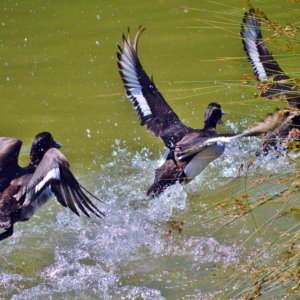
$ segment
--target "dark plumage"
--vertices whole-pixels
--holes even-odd
[[[22,141],[14,138],[0,137],[0,193],[2,193],[9,185],[12,180],[20,177],[27,174],[32,174],[35,170],[37,166],[42,159],[45,152],[52,147],[59,148],[63,145],[55,142],[53,138],[50,133],[44,132],[39,134],[35,137],[31,148],[30,157],[30,161],[29,165],[23,168],[18,165],[18,159],[20,151],[22,145]]]
[[[254,9],[250,9],[244,16],[242,25],[241,34],[245,52],[246,52],[254,74],[260,82],[272,82],[271,86],[261,89],[260,92],[261,96],[270,99],[285,97],[291,110],[286,113],[286,117],[283,121],[281,126],[274,132],[272,131],[267,133],[264,138],[268,141],[264,143],[262,151],[270,150],[270,146],[275,146],[279,140],[286,141],[291,139],[299,141],[300,139],[300,132],[299,128],[300,124],[300,117],[298,111],[300,107],[300,94],[289,81],[289,76],[286,75],[275,60],[273,55],[268,50],[262,36],[260,25],[261,20],[259,16],[255,14]]]
[[[220,135],[216,130],[217,123],[222,123],[221,120],[222,113],[220,104],[216,103],[210,103],[205,111],[204,124],[203,129],[195,129],[185,126],[164,99],[152,80],[146,74],[139,60],[137,52],[138,41],[143,30],[139,28],[132,46],[129,33],[127,39],[123,36],[124,49],[119,46],[120,53],[117,53],[119,59],[118,64],[120,71],[120,75],[124,83],[127,97],[131,100],[141,122],[141,125],[146,125],[148,130],[160,138],[168,149],[155,173],[155,181],[148,191],[146,195],[157,196],[168,186],[173,185],[176,181],[183,182],[188,181],[192,179],[202,171],[212,161],[217,158],[224,152],[225,144],[239,137],[260,134],[278,126],[277,122],[280,122],[282,116],[277,113],[265,122],[260,123],[256,126],[239,134],[234,134]]]
[[[2,192],[0,195],[0,228],[5,228],[6,231],[0,235],[0,241],[14,234],[13,233],[14,224],[19,221],[27,221],[39,208],[45,204],[55,195],[60,204],[71,209],[75,213],[79,215],[77,208],[89,217],[89,211],[99,217],[103,215],[82,191],[84,190],[96,199],[101,201],[86,190],[81,186],[70,171],[68,161],[60,151],[54,148],[60,148],[62,145],[54,141],[50,133],[44,132],[37,135],[33,142],[30,154],[30,163],[26,168],[21,168],[18,164],[18,157],[22,143],[20,140],[9,138],[0,138],[0,179]]]

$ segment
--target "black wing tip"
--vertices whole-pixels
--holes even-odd
[[[83,201],[84,204],[87,209],[92,213],[101,219],[101,218],[106,216],[105,213],[104,213],[97,208],[84,194],[81,190],[81,189],[83,190],[92,197],[102,203],[109,206],[109,204],[108,204],[94,195],[86,189],[86,188],[81,185],[79,185],[79,192],[81,196],[84,200],[85,197],[85,201]]]
[[[108,204],[102,200],[100,199],[90,192],[84,187],[80,184],[80,188],[81,188],[91,196],[95,199],[104,204],[109,206],[109,204]]]
[[[254,7],[250,7],[250,9],[248,11],[244,13],[244,19],[247,17],[251,16],[252,17],[259,17],[256,12],[256,9]]]
[[[254,29],[258,29],[260,26],[259,19],[260,19],[259,15],[256,14],[254,8],[250,8],[250,10],[244,14],[243,21],[241,25],[241,30],[240,34],[243,38],[244,37],[244,33],[246,26],[249,26]],[[250,23],[252,22],[256,22],[257,24],[258,25],[254,26]]]
[[[121,64],[120,65],[120,61],[117,61],[117,64],[120,70],[123,70],[123,68]]]
[[[123,44],[124,43],[128,43],[130,40],[130,28],[128,25],[127,32],[127,38],[124,32],[122,35]],[[141,34],[145,31],[146,27],[142,29],[142,24],[140,24],[137,31],[135,38],[137,40],[138,40]],[[122,47],[117,44],[117,46],[121,52],[123,51]]]
[[[87,209],[88,211],[101,219],[102,218],[101,215],[105,216],[105,214],[98,209],[89,199],[83,192],[80,187],[76,193],[76,203],[78,208],[89,218],[90,218],[90,214],[85,210]],[[106,204],[106,203],[101,200],[97,198],[96,199],[98,200]],[[87,192],[90,194],[92,193]]]
[[[123,53],[123,49],[118,43],[117,46],[120,52]],[[118,53],[118,52],[117,51],[117,53]]]

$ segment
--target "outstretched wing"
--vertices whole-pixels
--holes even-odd
[[[167,103],[157,88],[152,79],[151,81],[143,68],[138,58],[137,49],[139,39],[143,31],[140,26],[132,45],[129,32],[129,29],[127,38],[123,35],[124,49],[119,46],[120,53],[117,53],[118,59],[119,72],[123,81],[127,96],[131,101],[141,122],[141,126],[146,125],[149,132],[151,132],[162,139],[168,148],[179,140],[180,140],[186,129],[178,117]],[[170,127],[175,134],[170,134]]]
[[[8,228],[11,224],[11,214],[16,212],[22,207],[24,202],[27,189],[26,188],[28,184],[32,177],[32,174],[28,174],[12,180],[10,184],[0,196],[0,228]]]
[[[89,217],[88,211],[101,218],[100,215],[104,215],[90,200],[84,193],[81,186],[70,171],[68,162],[64,155],[58,150],[54,148],[50,148],[45,154],[42,160],[35,171],[31,180],[28,185],[26,197],[24,204],[25,205],[32,203],[49,185],[56,196],[59,203],[73,211],[75,214],[79,215],[77,208],[82,211],[85,215]],[[99,201],[104,202],[99,199],[91,194],[89,194]]]
[[[284,74],[284,73],[277,63],[274,59],[273,55],[268,50],[263,40],[260,27],[259,16],[256,15],[253,9],[250,9],[248,13],[245,13],[243,20],[241,31],[241,34],[245,52],[248,56],[248,58],[253,70],[253,73],[258,77],[260,81],[265,81],[270,77],[277,76],[273,79],[277,81],[290,78]]]
[[[15,177],[20,176],[25,174],[25,172],[21,172],[20,168],[18,164],[18,158],[22,144],[22,141],[18,139],[4,137],[0,137],[0,194],[8,187],[10,183]],[[19,173],[18,175],[15,173]]]
[[[225,144],[236,140],[242,137],[252,136],[256,136],[270,131],[274,131],[282,122],[286,114],[281,111],[275,111],[275,113],[267,116],[266,120],[259,123],[255,126],[240,133],[236,134],[219,134],[211,138],[204,138],[199,136],[199,139],[185,140],[186,137],[177,145],[176,150],[178,158],[182,160],[201,151],[207,147],[216,143]]]
[[[0,137],[0,174],[8,167],[13,168],[17,166],[18,166],[18,158],[22,144],[22,141],[18,139],[5,137]]]

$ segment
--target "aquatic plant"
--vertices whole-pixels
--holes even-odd
[[[178,231],[183,231],[187,228],[193,226],[195,218],[205,214],[211,216],[205,221],[205,225],[213,229],[208,231],[208,235],[213,236],[218,234],[231,225],[236,231],[236,225],[247,229],[237,237],[237,249],[247,253],[247,259],[236,266],[236,270],[228,279],[218,283],[217,286],[229,291],[227,294],[228,298],[235,298],[252,299],[260,296],[269,297],[291,295],[296,295],[300,285],[300,225],[299,221],[300,211],[300,185],[299,142],[288,141],[279,146],[268,155],[262,155],[256,152],[251,160],[240,165],[237,170],[237,179],[229,185],[214,193],[214,197],[219,196],[219,201],[206,206],[195,213],[192,217],[174,224],[168,234]],[[256,15],[260,17],[260,23],[267,32],[264,41],[268,47],[280,50],[282,54],[276,56],[290,61],[300,57],[295,53],[300,44],[299,36],[300,28],[297,24],[290,21],[280,22],[274,20],[261,10],[252,6],[249,0],[243,3],[247,10],[252,7]],[[279,83],[291,87],[291,92],[282,91],[267,97],[261,97],[274,83],[273,79],[260,83],[255,76],[247,74],[238,82],[218,82],[217,86],[227,85],[233,86],[244,86],[244,88],[257,88],[259,92],[255,99],[237,102],[241,105],[253,105],[254,100],[261,107],[267,102],[282,106],[286,111],[297,110],[288,106],[287,100],[292,101],[293,97],[299,97],[300,80],[299,71],[287,74],[290,78]],[[237,28],[237,18],[243,19],[242,15],[227,14],[227,21],[219,22],[212,20],[198,20],[205,24],[232,33],[232,28]],[[294,16],[299,16],[299,9],[289,10],[277,6],[277,10],[284,10]],[[251,229],[240,224],[246,220],[252,220]],[[222,57],[217,59],[223,61],[238,60],[239,58]],[[264,222],[257,223],[258,214],[265,214]],[[215,13],[223,20],[223,13]],[[287,69],[291,65],[285,64],[283,68]],[[282,169],[284,163],[288,167]],[[208,194],[203,198],[212,196]],[[259,247],[253,246],[259,243]],[[224,197],[224,193],[229,196]]]

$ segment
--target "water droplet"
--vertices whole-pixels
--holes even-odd
[[[97,19],[100,19],[100,15],[97,15]]]
[[[27,38],[25,38],[24,41],[27,42]]]
[[[97,46],[98,45],[101,43],[98,41],[95,42]]]
[[[11,79],[8,77],[5,79],[8,81]]]

